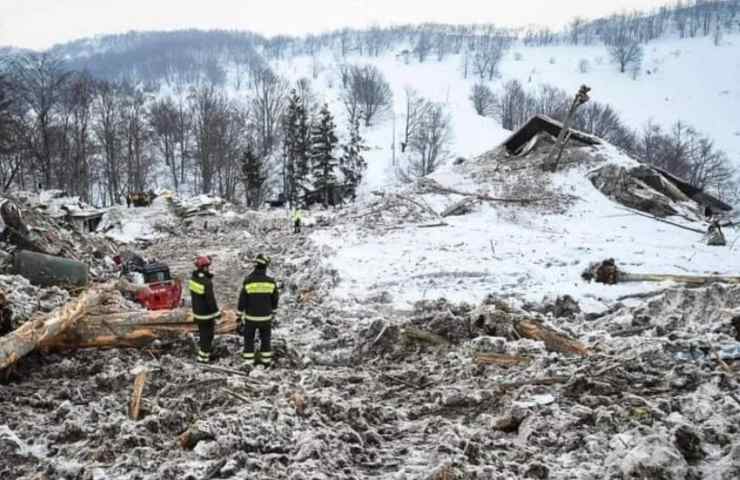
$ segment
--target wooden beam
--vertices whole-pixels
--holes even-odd
[[[147,376],[147,371],[142,371],[136,376],[133,389],[132,399],[131,399],[129,415],[131,419],[138,420],[140,415],[143,391]]]
[[[14,331],[0,338],[0,370],[4,369],[13,364],[21,358],[31,352],[44,343],[55,337],[62,335],[77,324],[77,322],[85,316],[90,305],[95,303],[100,293],[99,289],[95,289],[82,294],[76,299],[56,309],[46,316],[38,316],[34,319],[25,323]]]
[[[46,350],[73,350],[91,348],[141,348],[155,340],[180,337],[197,331],[197,324],[193,321],[191,312],[187,308],[168,311],[139,311],[89,316],[77,323],[74,327],[54,337],[45,338],[39,345]],[[215,334],[228,334],[236,331],[238,324],[237,312],[232,311],[224,311],[221,318],[216,321]]]

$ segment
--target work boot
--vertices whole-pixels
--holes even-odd
[[[255,365],[255,353],[253,352],[244,352],[241,354],[242,364],[243,368],[253,369]]]
[[[199,349],[196,358],[196,362],[206,364],[210,363],[210,354],[209,352],[205,352]]]

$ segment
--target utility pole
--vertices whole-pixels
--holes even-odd
[[[578,107],[588,102],[590,98],[588,94],[592,89],[586,85],[582,85],[575,97],[559,134],[556,142],[548,157],[544,163],[543,168],[545,171],[556,172],[566,143],[569,138],[569,128],[574,118]]]

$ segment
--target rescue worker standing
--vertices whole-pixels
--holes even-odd
[[[242,355],[245,365],[251,367],[258,363],[268,368],[272,363],[271,336],[273,313],[277,308],[279,300],[279,293],[276,281],[267,275],[267,268],[270,263],[269,257],[259,254],[256,258],[254,271],[245,279],[239,296],[238,309],[241,315],[242,325],[242,332],[244,336],[244,349]],[[255,353],[255,335],[259,331],[260,341],[260,351]]]
[[[196,269],[193,273],[189,282],[194,320],[198,326],[199,332],[199,347],[196,360],[201,363],[209,363],[215,327],[215,320],[221,316],[214,294],[212,279],[213,275],[208,271],[212,260],[206,256],[198,256],[195,262]]]
[[[301,227],[302,215],[300,211],[300,210],[295,209],[293,212],[292,218],[294,226],[294,233],[297,234],[301,232]]]

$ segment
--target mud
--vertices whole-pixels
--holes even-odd
[[[586,358],[546,351],[543,343],[514,337],[507,329],[479,323],[479,305],[460,305],[441,300],[421,302],[410,312],[393,310],[383,297],[365,303],[333,300],[330,292],[341,278],[321,264],[324,253],[303,235],[291,235],[287,222],[276,216],[209,221],[209,229],[170,237],[149,247],[145,253],[170,263],[177,274],[187,275],[195,254],[214,254],[214,279],[222,306],[234,306],[241,280],[257,252],[274,257],[272,272],[283,284],[283,301],[276,323],[276,366],[245,375],[206,370],[193,364],[193,339],[154,344],[143,350],[84,351],[68,354],[31,355],[19,363],[6,384],[0,386],[0,479],[202,479],[206,478],[297,479],[618,479],[637,478],[730,480],[740,472],[740,403],[736,373],[729,373],[709,356],[699,361],[676,360],[675,353],[697,342],[710,347],[735,342],[732,323],[740,302],[740,289],[717,286],[701,289],[671,289],[660,297],[589,320],[569,301],[544,302],[540,314],[550,325],[585,342],[594,353]],[[239,371],[240,338],[229,334],[216,339],[215,366]],[[141,370],[148,370],[141,418],[134,422],[127,415],[134,378]],[[476,365],[473,355],[483,352],[528,356],[530,363],[516,366]],[[442,336],[448,343],[440,346],[404,339],[401,330],[409,325]],[[526,306],[493,295],[482,304],[510,315],[525,312]],[[191,449],[181,448],[180,435],[187,431],[204,433]],[[637,327],[642,329],[634,335],[612,335]]]

